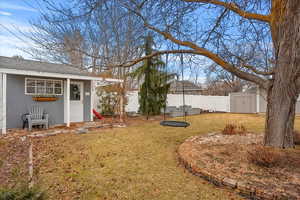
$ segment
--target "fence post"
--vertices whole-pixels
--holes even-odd
[[[229,107],[228,105],[229,109],[229,112],[231,112],[231,93],[229,93],[228,97],[229,95]]]
[[[259,113],[260,111],[260,88],[261,87],[257,86],[256,95],[256,112]]]

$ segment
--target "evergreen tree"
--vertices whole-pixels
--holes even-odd
[[[137,68],[132,74],[133,77],[138,78],[138,80],[143,80],[139,92],[139,112],[144,115],[148,116],[151,115],[157,115],[161,114],[161,109],[165,107],[167,98],[167,94],[169,90],[170,86],[169,80],[171,79],[173,75],[169,74],[164,71],[165,63],[161,61],[159,57],[151,57],[153,58],[146,59],[141,67]],[[145,43],[144,47],[145,55],[149,55],[153,53],[153,39],[151,35],[148,35],[145,39]]]

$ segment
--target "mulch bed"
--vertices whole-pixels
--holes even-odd
[[[261,134],[231,135],[224,135],[220,133],[213,133],[205,136],[198,136],[187,139],[178,149],[179,158],[183,163],[191,172],[204,178],[217,185],[230,187],[238,190],[238,192],[251,198],[262,199],[300,199],[300,148],[286,150],[282,150],[282,158],[278,166],[269,168],[258,166],[249,162],[247,158],[248,153],[256,144],[261,144],[263,138]]]
[[[0,187],[11,188],[22,186],[28,183],[28,155],[29,141],[27,140],[23,141],[19,139],[15,138],[11,138],[6,140],[0,140]]]

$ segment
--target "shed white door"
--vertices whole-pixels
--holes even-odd
[[[70,85],[70,121],[73,122],[81,122],[84,120],[83,117],[83,82],[71,82]]]

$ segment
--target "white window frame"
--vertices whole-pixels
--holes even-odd
[[[58,96],[62,96],[63,94],[63,80],[52,79],[48,79],[32,78],[25,78],[25,95],[33,95],[33,96],[37,95],[41,95]],[[37,93],[36,88],[37,90],[37,85],[35,85],[35,92],[33,93],[27,93],[27,80],[38,81],[43,81],[45,82],[45,93]],[[54,82],[53,83],[53,94],[46,93],[47,84],[46,83],[48,81]],[[61,93],[59,94],[55,94],[55,82],[60,82],[61,87],[60,85]]]

